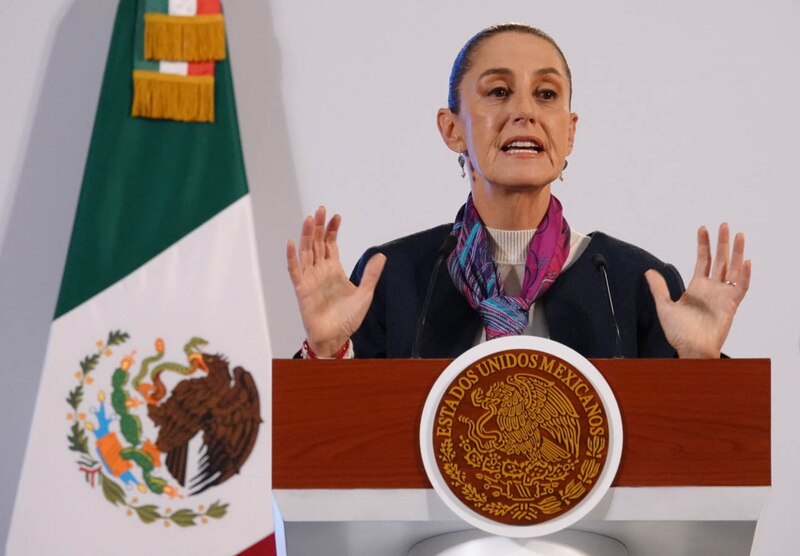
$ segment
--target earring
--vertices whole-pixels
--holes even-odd
[[[563,171],[567,168],[568,164],[568,161],[565,159],[563,167],[558,179],[562,182],[564,181]]]
[[[465,158],[463,154],[459,154],[458,157],[458,163],[461,168],[461,179],[465,178],[466,174],[465,169]]]

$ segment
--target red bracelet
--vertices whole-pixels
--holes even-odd
[[[348,351],[350,346],[350,339],[348,338],[342,346],[334,355],[329,358],[333,359],[343,359]],[[320,358],[311,348],[309,344],[307,338],[303,343],[303,350],[307,354],[309,359],[318,359]]]

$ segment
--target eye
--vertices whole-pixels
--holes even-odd
[[[509,96],[511,92],[507,87],[503,86],[498,86],[489,90],[487,94],[488,96],[498,98],[505,98]]]
[[[554,100],[556,99],[558,95],[557,92],[551,89],[541,89],[536,92],[537,97],[547,101]]]

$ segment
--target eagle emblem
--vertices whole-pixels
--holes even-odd
[[[606,461],[608,430],[604,409],[589,381],[584,379],[577,369],[554,357],[527,351],[507,351],[477,361],[454,378],[439,401],[433,437],[436,465],[453,494],[474,511],[497,522],[514,525],[530,525],[542,523],[562,514],[581,501],[592,487]]]
[[[575,460],[578,456],[579,447],[580,425],[578,414],[566,396],[555,387],[553,382],[531,374],[520,373],[493,384],[485,393],[481,387],[474,389],[470,397],[473,405],[485,411],[476,421],[463,417],[468,426],[468,438],[475,443],[476,448],[484,452],[497,450],[509,456],[524,455],[529,466],[549,469],[553,464]]]
[[[97,351],[86,356],[80,363],[81,370],[75,373],[78,383],[68,395],[70,430],[68,436],[69,448],[78,455],[78,468],[92,488],[98,483],[105,498],[114,505],[125,507],[129,516],[137,515],[144,524],[159,521],[184,527],[223,518],[229,505],[221,502],[188,504],[188,500],[224,483],[239,473],[254,448],[261,422],[259,394],[252,374],[238,365],[232,371],[225,355],[206,353],[207,340],[193,337],[183,346],[184,360],[167,360],[164,340],[156,339],[152,354],[137,361],[136,352],[130,351],[114,359],[114,350],[129,341],[128,333],[112,330],[106,340],[97,342]],[[95,394],[96,404],[85,402],[90,392]],[[171,506],[177,502],[188,506],[174,510]],[[110,380],[103,386],[103,369]]]

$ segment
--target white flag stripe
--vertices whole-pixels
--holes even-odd
[[[184,76],[188,76],[188,62],[182,61],[159,61],[159,71],[162,73],[179,75]]]
[[[271,482],[271,360],[253,232],[250,198],[245,196],[136,271],[57,320],[53,324],[7,548],[9,554],[140,554],[144,547],[128,542],[110,545],[100,539],[147,539],[147,546],[161,553],[233,554],[254,544],[272,532]],[[241,366],[253,374],[260,394],[262,420],[255,447],[238,475],[196,496],[188,496],[187,489],[180,489],[185,498],[171,500],[166,496],[126,489],[128,500],[138,497],[138,504],[155,503],[162,511],[189,508],[196,512],[201,504],[206,508],[217,500],[229,504],[227,516],[190,527],[164,526],[164,519],[148,525],[106,500],[99,485],[90,486],[76,464],[79,454],[68,449],[67,393],[79,383],[75,376],[81,358],[97,349],[95,343],[117,328],[130,334],[130,340],[102,358],[83,403],[91,422],[98,407],[98,390],[111,391],[109,370],[119,365],[120,359],[135,349],[136,369],[143,358],[153,354],[155,338],[164,338],[167,361],[186,361],[181,348],[194,335],[210,341],[205,351],[226,355],[232,368]],[[155,429],[141,409],[143,436],[154,440]],[[40,535],[41,527],[46,527],[49,535]],[[175,484],[162,468],[161,475]]]
[[[192,16],[197,14],[197,0],[169,0],[168,7],[168,13],[171,15]]]

